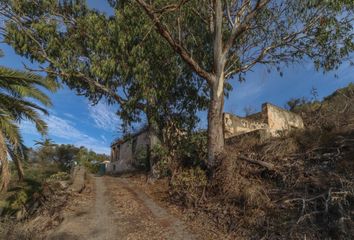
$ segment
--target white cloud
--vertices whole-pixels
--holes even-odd
[[[121,123],[120,119],[116,114],[114,109],[103,102],[99,102],[99,103],[93,106],[89,105],[88,109],[89,111],[90,117],[94,120],[95,124],[97,127],[106,131],[117,131]]]
[[[68,113],[64,113],[65,116],[68,117],[72,119],[76,119],[72,114]]]
[[[50,116],[44,119],[48,125],[49,134],[59,137],[63,139],[71,140],[72,139],[77,139],[86,138],[87,136],[74,127],[71,121],[59,117],[54,115],[50,115]]]
[[[49,138],[57,138],[60,140],[54,139],[57,143],[68,143],[72,144],[76,146],[84,146],[87,148],[99,153],[104,153],[109,154],[111,149],[107,146],[105,141],[101,141],[86,134],[82,132],[73,126],[74,123],[69,120],[59,117],[55,115],[51,115],[49,116],[44,116],[43,119],[48,125],[48,132]],[[40,137],[33,124],[27,121],[23,121],[20,126],[23,133],[34,135]]]

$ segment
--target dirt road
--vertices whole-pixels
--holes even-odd
[[[183,222],[170,214],[156,203],[127,179],[106,176],[102,177],[91,177],[91,183],[92,191],[85,195],[65,213],[65,219],[58,229],[47,237],[48,239],[57,240],[96,239],[94,240],[127,239],[137,240],[140,239],[166,239],[177,240],[181,239],[185,240],[192,239],[197,239],[194,235],[188,232]]]

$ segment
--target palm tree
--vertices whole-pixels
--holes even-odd
[[[52,141],[53,140],[49,138],[45,138],[41,141],[36,141],[35,139],[35,144],[33,145],[38,145],[41,147],[39,148],[48,147],[52,147],[57,145]]]
[[[53,92],[58,88],[58,84],[54,81],[50,80],[28,72],[14,70],[0,66],[0,165],[1,180],[0,187],[0,191],[6,190],[10,181],[9,160],[10,158],[15,165],[18,173],[19,180],[23,180],[23,174],[22,161],[25,157],[23,141],[19,129],[19,124],[24,120],[33,122],[38,132],[45,136],[47,129],[47,125],[42,119],[40,114],[48,114],[47,110],[38,104],[41,104],[46,107],[51,106],[51,102],[48,96],[41,89],[46,89]]]
[[[54,154],[54,148],[56,145],[51,139],[47,138],[46,138],[41,141],[35,141],[35,144],[33,145],[37,145],[39,146],[37,154],[39,159],[42,161],[48,161],[53,160]]]

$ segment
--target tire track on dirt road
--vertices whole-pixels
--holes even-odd
[[[69,207],[65,214],[66,216],[61,225],[46,239],[55,240],[78,240],[82,239],[87,240],[118,240],[122,239],[137,240],[141,239],[164,240],[192,240],[197,238],[193,234],[189,233],[183,222],[170,214],[156,203],[141,190],[135,186],[126,179],[106,176],[102,177],[97,177],[89,176],[93,183],[91,187],[95,190],[87,193],[78,194],[76,197],[76,203]]]

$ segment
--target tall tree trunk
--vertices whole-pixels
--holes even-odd
[[[214,71],[214,75],[212,80],[212,84],[208,84],[211,90],[210,93],[211,100],[208,113],[208,159],[209,167],[213,168],[215,165],[217,156],[223,151],[224,147],[223,117],[224,95],[224,79],[225,57],[223,50],[222,27],[222,19],[223,17],[222,4],[220,0],[214,0],[214,10],[215,14],[214,21],[214,40],[213,53]]]
[[[21,181],[23,181],[24,176],[24,172],[21,160],[21,156],[20,158],[16,153],[16,156],[14,156],[13,161],[16,167],[17,172],[18,176],[18,180]]]
[[[208,158],[209,168],[215,166],[216,159],[219,154],[223,152],[224,148],[224,142],[223,119],[224,96],[223,91],[223,81],[220,85],[216,87],[211,90],[211,99],[208,112]],[[217,87],[222,88],[221,94]]]
[[[149,169],[149,176],[153,178],[157,178],[157,174],[153,171],[155,162],[154,161],[154,157],[152,153],[154,144],[156,144],[156,137],[158,137],[161,141],[162,137],[162,130],[159,125],[155,115],[154,112],[156,109],[156,99],[153,97],[149,97],[147,100],[147,107],[145,111],[146,117],[147,117],[148,129],[148,133],[149,143],[147,149],[148,153]]]

